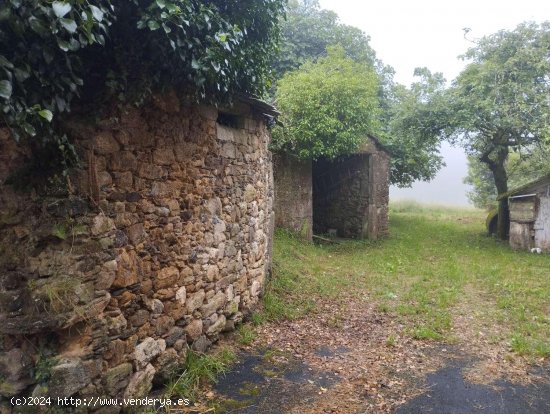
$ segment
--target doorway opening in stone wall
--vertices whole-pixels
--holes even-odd
[[[325,234],[345,238],[367,238],[369,195],[369,154],[355,154],[357,155],[344,156],[331,160],[323,158],[313,162],[312,180],[313,188],[313,234]]]
[[[388,234],[388,214],[390,159],[389,152],[380,143],[376,137],[369,136],[368,142],[354,154],[338,157],[333,160],[322,158],[313,162],[312,169],[312,210],[313,232],[318,235],[328,235],[334,237],[375,240]]]
[[[390,153],[379,141],[376,137],[369,135],[364,144],[353,154],[338,157],[334,159],[303,160],[289,154],[274,154],[274,169],[275,197],[274,206],[276,227],[287,229],[310,241],[314,232],[318,236],[329,235],[345,238],[365,238],[373,240],[383,237],[388,233],[388,215],[390,164]]]

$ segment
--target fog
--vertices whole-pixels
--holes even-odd
[[[337,12],[343,23],[358,27],[371,37],[371,45],[381,60],[395,69],[395,81],[409,86],[413,79],[414,67],[427,67],[433,72],[442,72],[449,82],[463,69],[465,62],[457,58],[473,45],[472,41],[502,29],[513,29],[522,21],[540,21],[550,18],[550,2],[537,0],[514,1],[510,0],[466,0],[451,2],[436,0],[393,0],[383,1],[331,0],[320,0],[321,7]],[[392,188],[390,193],[393,200],[411,199],[423,202],[463,205],[469,204],[466,195],[468,187],[461,182],[467,171],[466,157],[462,150],[443,144],[442,151],[447,167],[441,170],[435,179],[428,183],[415,183],[412,188],[404,189]],[[471,28],[467,39],[464,35],[463,28]]]
[[[461,206],[469,205],[466,193],[470,187],[462,182],[467,173],[467,159],[464,151],[460,148],[452,147],[447,143],[443,143],[441,147],[441,154],[444,158],[446,166],[442,168],[434,179],[429,182],[415,182],[411,188],[400,188],[393,186],[390,189],[390,201],[405,200],[413,200],[424,203],[430,203]]]

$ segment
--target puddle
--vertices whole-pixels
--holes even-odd
[[[291,407],[308,401],[312,401],[321,393],[336,382],[338,379],[328,373],[316,370],[290,355],[274,349],[258,349],[253,352],[239,355],[239,362],[215,385],[214,389],[218,397],[215,404],[217,413],[262,414],[284,414]],[[334,355],[339,351],[327,348],[322,351]]]
[[[320,346],[315,352],[316,355],[322,357],[333,357],[344,354],[350,352],[350,349],[342,346],[335,349],[330,348],[326,346]]]
[[[468,365],[462,361],[453,361],[450,365],[432,374],[428,375],[426,380],[428,391],[397,409],[396,414],[444,413],[449,414],[515,414],[519,413],[526,414],[543,414],[550,413],[550,383],[539,383],[526,386],[518,385],[503,381],[497,381],[490,386],[471,383],[464,380],[462,370]]]

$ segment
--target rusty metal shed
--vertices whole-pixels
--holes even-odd
[[[550,174],[549,174],[509,192],[501,197],[507,197],[510,210],[510,244],[513,249],[522,250],[537,248],[544,252],[550,252]]]

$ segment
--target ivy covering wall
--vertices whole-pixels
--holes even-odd
[[[262,95],[269,86],[269,63],[279,37],[278,21],[284,12],[285,0],[79,0],[61,1],[41,0],[5,0],[0,6],[0,100],[1,122],[8,125],[17,140],[28,139],[34,149],[50,148],[49,162],[64,166],[74,161],[74,151],[59,125],[60,115],[70,111],[76,100],[91,106],[103,100],[140,105],[155,91],[167,87],[184,87],[192,99],[213,102],[225,101],[237,93]]]

